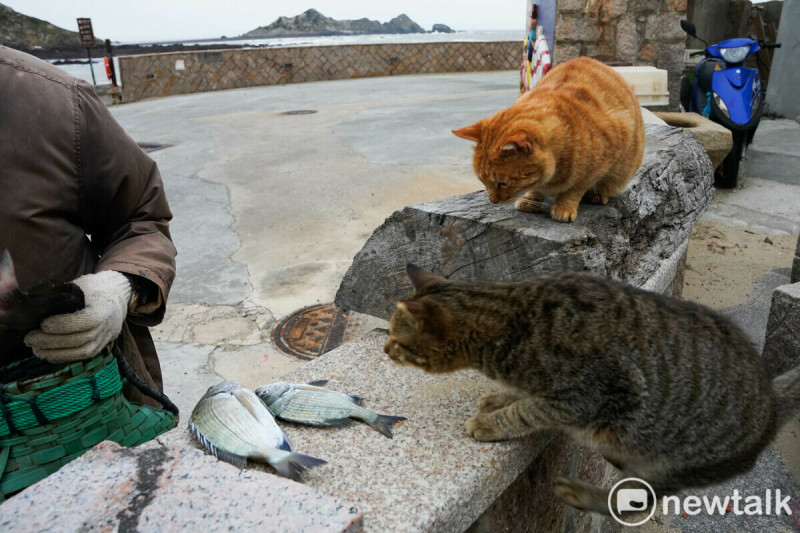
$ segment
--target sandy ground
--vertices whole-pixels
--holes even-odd
[[[759,279],[773,270],[781,268],[791,268],[797,239],[796,235],[769,235],[745,228],[736,228],[702,218],[692,231],[688,252],[683,295],[685,299],[703,304],[715,309],[723,309],[748,301]]]
[[[685,299],[701,303],[715,309],[725,309],[745,302],[751,298],[759,279],[775,269],[791,269],[797,240],[797,235],[769,235],[748,229],[742,229],[703,219],[694,227],[689,246],[683,295]],[[774,446],[781,451],[783,464],[796,478],[800,480],[800,422],[795,421],[783,429],[777,436]]]

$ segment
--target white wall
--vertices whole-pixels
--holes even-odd
[[[782,43],[782,48],[774,50],[772,65],[770,74],[766,101],[770,111],[791,118],[800,117],[800,101],[797,97],[797,91],[800,86],[800,0],[784,1],[779,27],[778,42]]]

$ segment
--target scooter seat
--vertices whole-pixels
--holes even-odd
[[[698,88],[704,93],[711,91],[713,72],[725,68],[725,62],[719,59],[712,58],[705,61],[698,67],[697,78]]]

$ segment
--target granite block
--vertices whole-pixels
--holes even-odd
[[[765,365],[772,376],[776,376],[800,364],[800,283],[780,286],[773,293],[769,314],[762,356]]]

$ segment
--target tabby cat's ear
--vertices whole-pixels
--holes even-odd
[[[524,132],[518,132],[508,137],[500,150],[507,151],[512,151],[530,153],[532,149],[531,143],[527,136]]]
[[[408,275],[413,285],[415,294],[423,291],[433,285],[446,282],[446,278],[441,277],[426,271],[416,265],[409,263],[406,269]]]
[[[418,332],[426,332],[440,337],[446,329],[447,319],[440,306],[434,302],[422,300],[414,301],[401,301],[397,303],[397,308],[410,315],[416,320],[416,328]]]
[[[477,142],[479,142],[481,138],[482,130],[482,125],[481,120],[469,126],[456,130],[451,130],[456,136]]]

